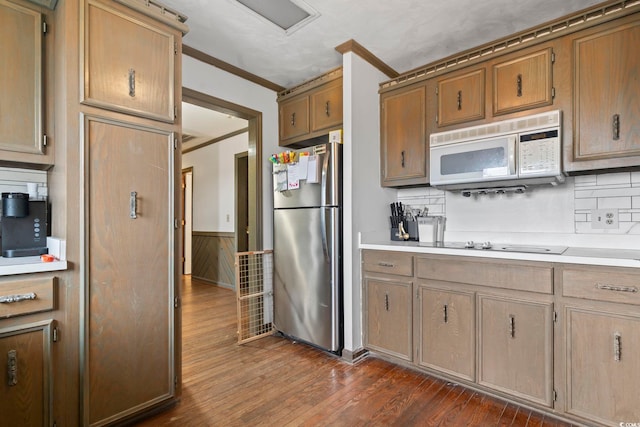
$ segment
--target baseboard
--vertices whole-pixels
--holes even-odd
[[[198,276],[192,275],[192,278],[204,282],[224,288],[234,291],[235,291],[235,287],[234,285],[222,282],[216,281],[206,278]]]
[[[353,364],[365,358],[369,353],[367,349],[363,348],[360,348],[353,351],[349,350],[343,349],[341,358],[345,361]]]

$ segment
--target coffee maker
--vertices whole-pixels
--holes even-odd
[[[35,256],[48,253],[47,245],[48,213],[48,204],[46,200],[29,200],[29,194],[23,193],[2,193],[2,216],[1,227],[2,231],[1,246],[3,257],[12,257]]]

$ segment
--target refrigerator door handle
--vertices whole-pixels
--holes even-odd
[[[323,252],[325,263],[330,263],[330,256],[329,252],[328,247],[327,223],[327,216],[331,214],[331,210],[329,209],[323,208],[320,215],[321,229],[321,235]]]
[[[331,190],[329,184],[334,185],[328,182],[329,177],[328,173],[330,156],[330,151],[325,152],[323,155],[323,160],[321,180],[321,206],[326,206],[329,198],[328,192]]]

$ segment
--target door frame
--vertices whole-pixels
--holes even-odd
[[[190,235],[192,233],[193,213],[193,167],[189,167],[181,169],[181,206],[182,210],[181,214],[182,220],[181,219],[182,239],[182,251],[181,256],[182,274],[191,274],[191,269],[189,269],[189,273],[186,273],[187,249],[187,232],[188,230]],[[186,180],[188,175],[191,175],[191,187],[188,189]],[[191,211],[187,217],[187,200],[189,200]],[[189,258],[192,258],[192,251],[189,251]],[[190,221],[186,221],[188,217]]]
[[[261,250],[263,246],[263,219],[262,208],[263,204],[262,185],[262,113],[258,111],[191,89],[182,87],[182,101],[236,117],[248,120],[248,157],[249,211],[249,250]]]
[[[234,226],[236,238],[235,246],[236,252],[241,252],[249,250],[248,241],[247,237],[247,247],[240,248],[240,243],[243,239],[240,237],[244,234],[248,234],[248,219],[244,219],[249,206],[248,182],[249,178],[248,173],[248,159],[249,153],[247,151],[239,153],[236,153],[234,157],[234,187],[235,191],[234,200]],[[241,163],[246,163],[247,171],[247,175],[240,175],[240,169]],[[247,198],[247,205],[245,209],[241,203],[241,199],[243,196]],[[240,190],[246,188],[247,191],[244,195]]]

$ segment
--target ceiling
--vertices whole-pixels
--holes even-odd
[[[182,128],[183,136],[182,151],[187,150],[212,140],[248,127],[248,121],[209,109],[192,104],[183,102],[182,105]]]
[[[334,48],[352,38],[397,72],[402,73],[456,53],[512,34],[601,2],[601,0],[341,0],[303,0],[307,5],[319,12],[320,16],[289,34],[276,25],[258,17],[235,0],[162,0],[166,5],[186,15],[190,31],[184,38],[184,44],[283,87],[289,88],[341,65],[342,57]]]

